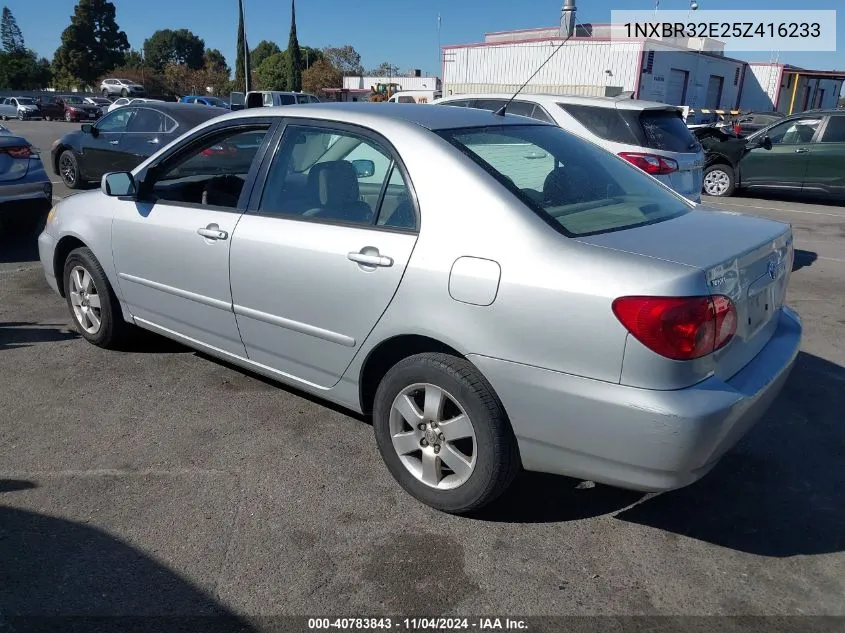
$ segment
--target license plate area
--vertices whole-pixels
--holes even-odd
[[[778,290],[779,283],[771,282],[748,296],[748,312],[747,316],[748,338],[752,338],[771,320],[773,316],[780,308],[781,294]]]

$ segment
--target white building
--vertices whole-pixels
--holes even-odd
[[[816,108],[837,108],[845,77],[845,72],[808,70],[785,64],[751,62],[749,66],[749,73],[741,95],[740,106],[745,111],[778,111],[788,114]]]
[[[405,75],[387,76],[349,76],[343,77],[343,87],[338,89],[328,89],[324,91],[329,98],[341,101],[367,101],[372,93],[372,88],[380,84],[398,84],[400,90],[441,90],[442,82],[439,77],[422,76],[421,71],[415,69]]]
[[[804,70],[781,64],[753,64],[724,55],[724,43],[713,39],[692,38],[662,39],[649,38],[629,39],[613,38],[614,30],[622,27],[606,24],[577,25],[573,36],[522,90],[531,93],[598,95],[615,96],[626,92],[636,98],[689,107],[700,114],[701,109],[752,110],[796,112],[817,107],[836,107],[845,73]],[[443,46],[443,95],[455,94],[516,91],[563,42],[562,26],[485,34],[483,43]],[[793,76],[799,83],[792,100]]]

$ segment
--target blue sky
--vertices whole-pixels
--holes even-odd
[[[361,55],[363,64],[367,70],[386,60],[403,69],[420,68],[425,73],[436,74],[439,70],[437,15],[442,15],[440,41],[444,44],[480,42],[484,32],[555,25],[559,19],[561,0],[346,0],[299,0],[297,4],[297,29],[300,43],[316,47],[352,44]],[[205,40],[207,47],[220,49],[231,66],[235,57],[237,26],[237,0],[115,0],[118,24],[127,34],[132,47],[140,49],[145,39],[159,28],[187,28]],[[768,19],[776,19],[778,9],[840,9],[837,16],[837,51],[817,53],[782,53],[779,61],[809,68],[845,70],[845,7],[840,0],[812,0],[800,5],[790,0],[699,0],[700,9],[759,9],[768,11]],[[27,44],[42,56],[51,59],[76,4],[75,0],[16,0],[8,5],[16,17]],[[290,0],[244,0],[248,41],[252,47],[263,39],[275,40],[282,48],[286,47],[290,23]],[[576,0],[578,22],[609,22],[611,10],[653,8],[655,0]],[[741,59],[769,61],[772,52],[764,51],[759,53],[728,53]],[[660,9],[684,10],[689,6],[687,0],[661,0]]]

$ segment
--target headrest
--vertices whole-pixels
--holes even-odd
[[[317,164],[313,166],[309,174],[309,187],[322,206],[330,207],[348,204],[359,200],[359,190],[357,173],[351,162],[341,160]]]

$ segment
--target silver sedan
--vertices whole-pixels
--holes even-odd
[[[358,103],[256,108],[223,115],[188,132],[132,171],[106,174],[100,189],[65,199],[54,208],[38,244],[47,282],[63,297],[82,336],[95,345],[114,349],[133,327],[144,328],[372,417],[376,442],[390,472],[405,490],[423,502],[449,513],[467,513],[488,504],[506,489],[520,469],[567,475],[637,490],[660,491],[684,486],[705,475],[771,405],[793,366],[801,341],[800,319],[785,303],[793,255],[793,232],[787,224],[706,209],[688,201],[628,162],[555,126],[474,109]]]

